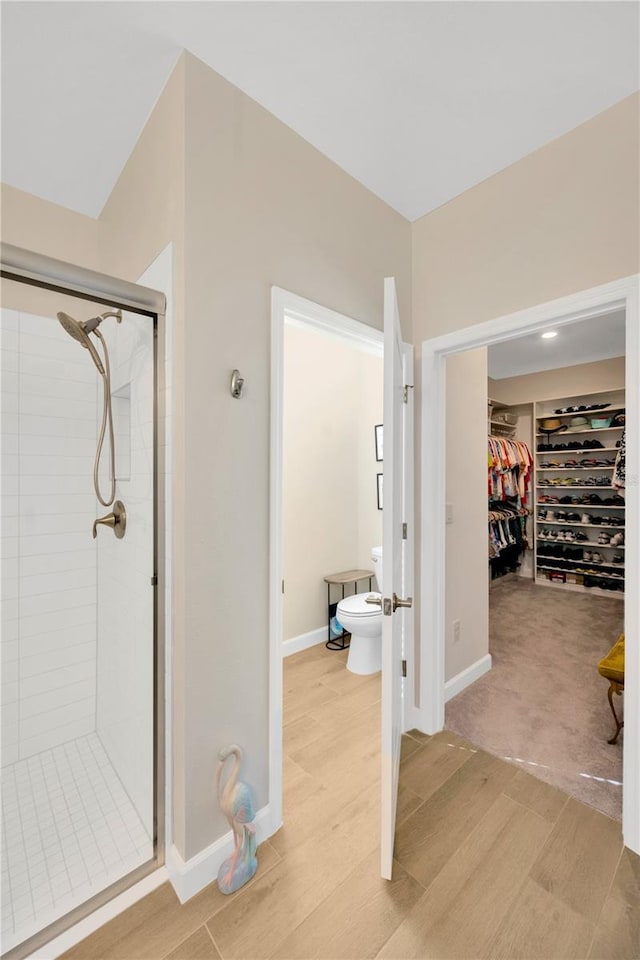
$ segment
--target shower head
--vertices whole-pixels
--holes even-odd
[[[101,323],[102,318],[94,318],[84,323],[80,322],[63,312],[57,312],[57,318],[64,330],[84,347],[88,349],[99,372],[102,376],[106,375],[102,362],[96,349],[89,337],[89,333],[93,331]]]

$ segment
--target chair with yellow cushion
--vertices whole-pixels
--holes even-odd
[[[624,690],[624,648],[625,636],[623,632],[619,638],[606,656],[599,662],[598,671],[602,676],[610,681],[608,693],[608,699],[616,725],[616,730],[614,736],[606,742],[614,745],[625,722],[619,720],[614,707],[613,694],[620,695]]]

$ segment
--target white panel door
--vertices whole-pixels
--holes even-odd
[[[405,607],[398,605],[397,600],[408,601],[403,592],[412,561],[403,538],[403,511],[406,473],[413,468],[413,442],[405,423],[408,404],[413,402],[412,391],[404,386],[413,383],[413,348],[403,344],[394,278],[386,278],[384,282],[384,451],[383,478],[383,581],[381,585],[383,610],[382,652],[381,809],[381,876],[391,880],[392,870],[401,738],[403,729],[403,679],[402,672]]]

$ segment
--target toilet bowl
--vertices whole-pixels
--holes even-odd
[[[368,597],[380,598],[380,593],[362,593],[345,598],[338,603],[336,615],[339,622],[351,635],[347,665],[348,670],[356,674],[364,675],[378,672],[381,668],[382,606],[366,602]],[[382,547],[372,548],[371,558],[373,562],[378,586],[382,585]]]

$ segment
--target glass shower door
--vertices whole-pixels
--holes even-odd
[[[37,299],[33,311],[2,308],[0,322],[1,393],[2,621],[2,951],[11,950],[90,901],[153,862],[155,855],[155,776],[154,497],[154,325],[151,317],[124,313],[121,323],[109,316],[99,324],[111,361],[111,400],[115,441],[115,498],[126,506],[126,534],[117,538],[114,526],[93,523],[115,511],[97,501],[93,479],[94,458],[103,415],[103,378],[91,354],[55,317],[62,309],[78,321],[88,321],[107,310],[106,306],[47,292],[47,309],[42,308],[42,291],[24,290],[15,299]],[[98,487],[108,501],[112,478],[107,429]],[[106,366],[101,343],[92,335],[101,363]]]

